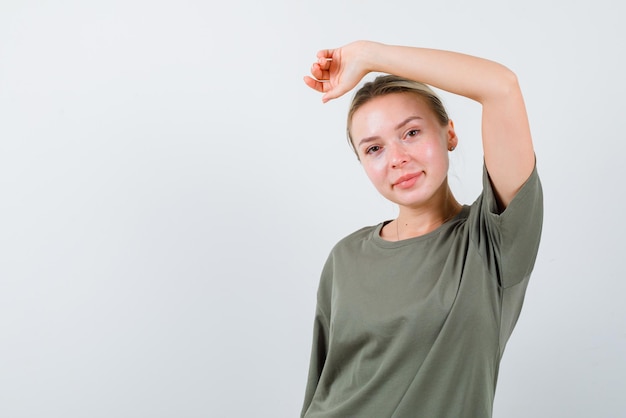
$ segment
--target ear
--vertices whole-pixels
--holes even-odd
[[[447,127],[446,126],[447,146],[448,150],[452,150],[457,147],[458,143],[458,138],[455,131],[454,126],[453,120],[449,120]]]

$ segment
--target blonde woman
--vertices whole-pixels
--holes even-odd
[[[397,218],[358,230],[341,240],[332,250],[323,269],[318,290],[311,361],[302,417],[378,418],[389,417],[491,417],[500,359],[519,315],[540,242],[543,211],[542,194],[524,101],[516,76],[508,68],[491,61],[454,52],[359,41],[339,48],[320,51],[305,84],[321,93],[324,103],[350,92],[370,72],[387,73],[363,85],[355,94],[348,115],[347,128],[349,140],[369,179],[382,195],[399,206]],[[472,99],[482,104],[482,141],[484,157],[483,191],[471,205],[458,203],[447,184],[448,155],[459,144],[454,125],[431,86]]]

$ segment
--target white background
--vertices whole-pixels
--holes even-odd
[[[0,417],[295,417],[299,414],[308,366],[316,288],[323,262],[335,241],[359,227],[395,217],[395,208],[376,194],[344,140],[344,123],[349,97],[325,104],[301,82],[319,49],[335,47],[356,39],[457,50],[502,62],[518,74],[527,102],[545,195],[545,220],[542,246],[521,317],[502,362],[494,415],[498,417],[626,417],[626,327],[624,247],[624,163],[625,31],[618,1],[329,1],[266,0],[262,1],[0,1]],[[450,181],[460,201],[470,204],[480,191],[481,161],[479,107],[466,99],[443,95],[462,142],[452,155]]]

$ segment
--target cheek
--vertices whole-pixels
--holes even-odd
[[[426,147],[422,151],[422,157],[433,163],[447,167],[448,163],[448,153],[447,149],[441,143],[433,141]]]
[[[377,185],[385,180],[386,172],[386,164],[383,158],[379,159],[374,159],[370,160],[363,164],[364,171],[370,180],[373,184]]]
[[[381,174],[385,172],[386,170],[387,164],[387,160],[382,156],[377,157],[379,158],[373,158],[369,163],[369,169],[373,171],[374,172]]]

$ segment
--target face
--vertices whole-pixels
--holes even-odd
[[[395,93],[374,98],[359,108],[353,115],[350,128],[352,139],[365,172],[379,192],[387,199],[402,206],[411,207],[420,207],[429,203],[447,190],[448,149],[458,143],[452,122],[445,126],[441,126],[434,113],[422,99],[411,93]]]

